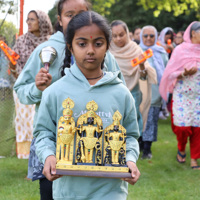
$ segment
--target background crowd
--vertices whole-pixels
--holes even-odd
[[[127,87],[134,100],[139,133],[138,139],[140,150],[142,154],[141,159],[152,159],[153,155],[152,148],[152,143],[157,141],[158,127],[158,122],[159,118],[164,120],[171,116],[171,121],[172,129],[177,138],[177,152],[175,152],[178,163],[182,164],[186,162],[186,154],[185,150],[188,138],[190,141],[190,167],[195,170],[200,170],[198,160],[200,157],[200,139],[199,135],[200,119],[200,111],[199,107],[200,103],[199,88],[200,83],[199,74],[199,67],[200,59],[199,55],[200,47],[200,22],[196,21],[189,24],[186,30],[180,30],[175,32],[171,27],[166,27],[161,30],[157,30],[156,27],[149,24],[143,27],[138,24],[133,30],[129,29],[125,21],[116,19],[110,23],[112,38],[107,52],[105,58],[105,67],[104,71],[115,72],[119,70],[121,71],[118,76]],[[41,199],[52,199],[52,182],[46,179],[42,172],[44,163],[40,163],[35,152],[35,143],[37,134],[33,135],[33,121],[36,122],[38,109],[42,96],[44,90],[63,76],[64,69],[60,75],[60,68],[70,59],[69,65],[74,64],[75,60],[69,54],[65,41],[67,27],[71,18],[81,13],[81,12],[90,10],[91,5],[88,1],[76,0],[60,0],[58,4],[58,20],[53,34],[52,26],[48,15],[41,11],[36,10],[30,11],[27,17],[28,32],[17,39],[15,44],[13,50],[21,56],[16,65],[9,65],[11,72],[16,80],[13,95],[15,102],[16,110],[15,126],[16,136],[17,154],[18,158],[29,158],[28,178],[33,180],[40,179],[40,191]],[[40,51],[45,46],[52,46],[57,50],[58,56],[54,64],[55,68],[49,72],[45,70],[39,56]],[[134,67],[131,64],[131,60],[140,57],[148,49],[153,50],[153,56]]]

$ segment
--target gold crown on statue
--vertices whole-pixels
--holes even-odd
[[[118,110],[114,113],[113,118],[113,125],[120,125],[120,121],[122,118],[122,116]]]
[[[87,110],[88,110],[87,115],[87,117],[93,117],[94,118],[96,114],[95,112],[98,108],[98,107],[97,103],[93,100],[89,102],[88,102],[86,106]]]
[[[71,117],[73,113],[73,111],[71,110],[74,106],[74,104],[73,100],[71,100],[68,96],[68,98],[64,100],[62,104],[63,108],[67,108],[63,110],[63,115],[69,117]]]

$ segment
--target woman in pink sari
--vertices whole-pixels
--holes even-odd
[[[176,134],[178,143],[178,147],[177,160],[180,163],[184,163],[186,160],[186,154],[185,150],[187,142],[188,136],[190,141],[190,146],[191,164],[192,169],[196,169],[200,170],[200,166],[199,166],[197,161],[200,157],[200,102],[200,22],[195,21],[190,24],[186,30],[184,34],[184,42],[175,48],[165,70],[161,81],[159,90],[162,97],[166,100],[169,93],[173,93],[172,102],[172,131]]]

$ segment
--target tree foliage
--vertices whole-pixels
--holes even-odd
[[[92,8],[93,10],[104,16],[106,15],[110,15],[110,9],[112,5],[115,5],[113,4],[117,1],[115,0],[105,0],[107,1],[103,0],[91,0]]]
[[[110,9],[112,5],[117,1],[115,0],[90,0],[90,1],[92,5],[92,10],[93,10],[104,16],[110,14]],[[58,0],[57,0],[54,5],[54,7],[50,10],[49,10],[48,14],[50,18],[53,25],[56,23],[57,19],[57,6]]]
[[[7,22],[5,21],[1,28],[0,33],[0,34],[6,38],[6,43],[11,47],[13,45],[15,41],[15,36],[17,32],[18,34],[18,29],[16,29],[15,25],[11,22]],[[0,24],[2,21],[3,20],[0,20]]]
[[[188,26],[191,21],[197,20],[196,13],[195,9],[191,9],[190,12],[183,13],[178,16],[174,16],[174,11],[169,12],[164,10],[160,10],[160,14],[155,18],[155,12],[157,9],[157,7],[153,7],[154,2],[178,1],[176,0],[145,0],[136,0],[138,1],[130,0],[91,0],[92,8],[95,11],[106,17],[110,22],[117,19],[120,19],[126,22],[130,30],[136,26],[142,27],[146,25],[152,25],[156,27],[160,32],[164,27],[168,26],[172,27],[175,31],[184,30]],[[53,8],[49,11],[49,15],[53,25],[54,25],[57,19],[57,1]],[[141,2],[148,2],[145,7],[141,5]],[[147,6],[152,2],[151,7]],[[185,0],[179,0],[179,2],[183,2]],[[200,0],[194,0],[199,2]],[[192,0],[187,0],[190,1]]]
[[[15,11],[14,0],[0,0],[0,11],[1,13],[5,13],[8,12],[8,14],[13,14]]]
[[[200,10],[199,6],[200,0],[150,0],[152,1],[146,0],[137,0],[139,4],[143,6],[145,10],[151,9],[155,9],[154,12],[154,16],[157,17],[161,14],[161,11],[165,11],[170,12],[174,14],[174,16],[178,16],[184,14],[190,14],[191,12],[195,12],[198,19],[200,19]]]
[[[56,1],[53,8],[50,10],[49,10],[48,14],[50,18],[52,25],[54,26],[57,21],[57,7],[58,1]]]
[[[174,16],[172,12],[168,12],[163,10],[158,17],[155,17],[154,14],[155,9],[151,9],[145,10],[140,4],[139,6],[137,1],[129,0],[123,1],[125,0],[116,0],[116,3],[111,6],[110,11],[110,15],[106,15],[106,16],[110,22],[114,20],[120,19],[127,23],[128,26],[130,30],[137,26],[142,27],[146,25],[152,25],[156,27],[158,31],[161,31],[163,28],[168,26],[173,28],[175,30],[173,31],[184,30],[191,22],[192,21],[197,20],[196,16],[195,15],[195,11],[191,11],[189,15],[183,14],[178,16]]]
[[[6,19],[8,13],[9,14],[14,14],[16,12],[17,8],[17,4],[14,4],[14,0],[10,1],[12,0],[0,0],[0,11],[1,13],[5,13],[5,16],[3,20],[1,21],[0,26],[0,31],[1,29],[1,28],[3,25]]]

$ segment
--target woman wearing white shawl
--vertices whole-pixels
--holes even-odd
[[[153,56],[149,58],[148,57],[148,61],[152,67],[156,70],[157,76],[157,84],[152,84],[152,93],[151,106],[149,110],[148,117],[145,130],[144,131],[142,135],[143,146],[143,154],[142,158],[145,159],[145,158],[149,159],[152,157],[151,148],[152,142],[157,141],[157,126],[159,117],[159,113],[162,101],[161,94],[160,96],[159,90],[159,86],[165,67],[167,64],[168,60],[168,56],[164,48],[156,44],[158,35],[156,28],[153,26],[146,26],[142,28],[140,35],[140,45],[144,52],[145,51],[150,48],[153,52]]]
[[[123,21],[117,20],[111,23],[113,38],[111,42],[110,49],[109,49],[114,56],[120,68],[125,80],[127,86],[134,98],[137,111],[138,122],[140,129],[140,134],[145,126],[147,118],[148,112],[151,102],[151,84],[156,84],[157,82],[156,72],[154,68],[151,67],[147,61],[142,64],[132,67],[131,62],[134,58],[139,57],[143,52],[141,48],[134,42],[130,40],[129,35],[129,31],[127,26]],[[114,31],[115,28],[120,28],[120,31],[115,34]],[[123,37],[124,44],[121,46],[120,42]],[[116,42],[118,39],[119,43]]]
[[[158,42],[163,48],[164,46],[164,48],[168,54],[169,59],[170,57],[172,52],[175,47],[175,44],[173,42],[173,38],[174,38],[173,34],[174,32],[172,28],[171,27],[167,27],[163,29],[162,30],[158,38]],[[168,44],[168,39],[172,40],[171,41],[171,44]]]

